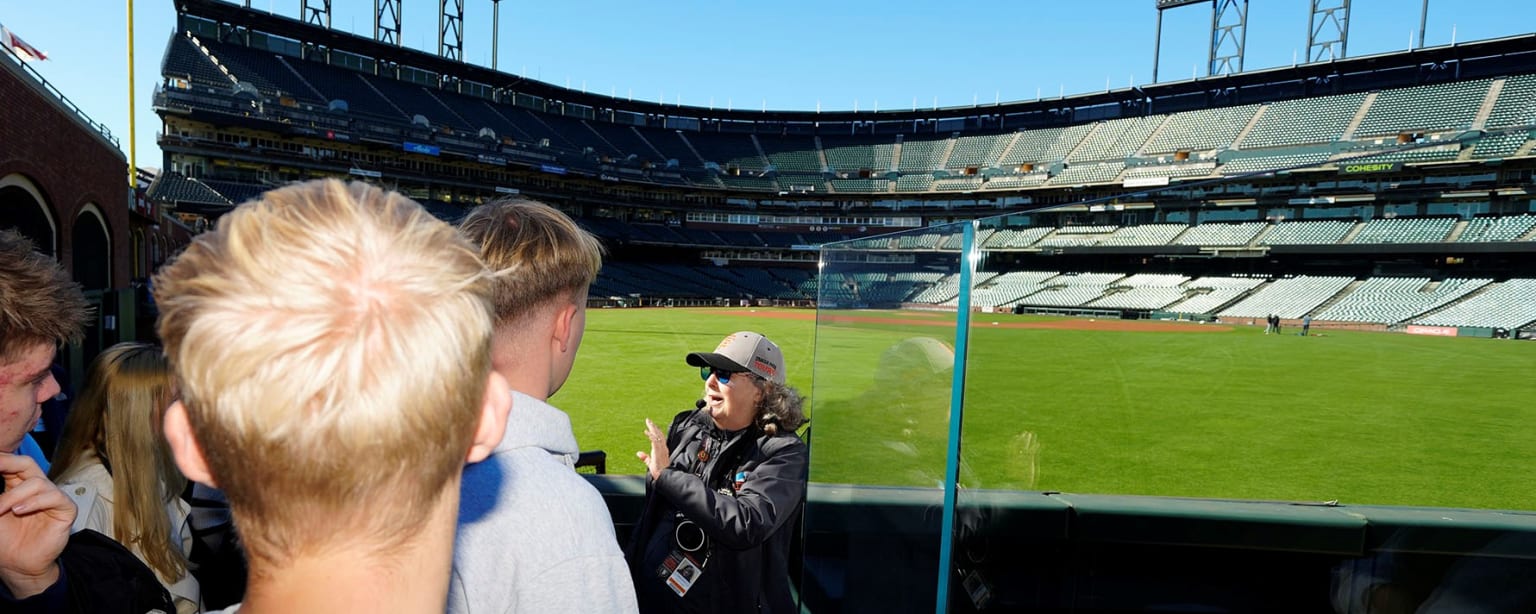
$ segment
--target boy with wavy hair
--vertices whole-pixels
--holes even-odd
[[[541,612],[635,612],[635,595],[608,511],[599,493],[573,470],[579,450],[568,415],[546,402],[567,381],[583,336],[588,290],[601,267],[602,249],[598,241],[559,210],[528,199],[511,199],[484,205],[472,211],[460,224],[460,232],[478,247],[485,264],[498,274],[494,292],[497,316],[492,352],[493,367],[508,379],[514,394],[506,435],[487,461],[465,470],[449,612],[516,611]]]

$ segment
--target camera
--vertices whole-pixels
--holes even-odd
[[[705,549],[708,544],[708,539],[701,527],[679,513],[674,531],[674,542],[677,548],[684,552],[697,552]]]

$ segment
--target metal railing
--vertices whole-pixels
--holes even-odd
[[[48,93],[56,98],[63,106],[74,114],[79,121],[98,133],[115,148],[121,149],[120,141],[113,135],[108,127],[94,120],[75,104],[60,90],[13,52],[8,46],[0,45],[3,52],[0,56],[17,66],[21,72],[31,78]]]

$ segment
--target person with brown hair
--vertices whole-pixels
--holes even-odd
[[[155,277],[154,296],[161,313],[157,326],[182,396],[166,410],[164,433],[185,477],[224,490],[249,561],[248,586],[240,613],[339,611],[442,612],[446,601],[463,464],[484,459],[501,439],[511,396],[504,378],[491,369],[491,278],[473,248],[444,223],[404,196],[364,184],[322,179],[272,190],[224,215],[213,230],[200,235]]]
[[[21,440],[37,421],[41,403],[60,391],[50,369],[59,344],[79,339],[90,311],[80,289],[51,257],[35,252],[30,241],[14,231],[0,229],[0,317],[0,479],[0,610],[7,612],[140,612],[172,608],[170,597],[149,569],[120,545],[92,530],[70,532],[77,513],[76,506],[48,479],[35,460],[15,453]]]
[[[648,470],[647,498],[627,554],[642,612],[795,612],[787,564],[795,525],[805,499],[808,474],[808,448],[795,431],[806,422],[801,396],[786,383],[786,367],[780,347],[759,333],[744,331],[727,336],[713,352],[691,352],[686,358],[704,380],[704,396],[697,409],[678,413],[665,433],[648,419],[645,424],[651,450],[636,453]]]
[[[191,507],[179,497],[187,482],[175,465],[161,433],[163,413],[175,397],[169,368],[159,347],[138,343],[122,343],[107,349],[93,361],[84,390],[67,419],[49,475],[80,509],[72,529],[93,529],[124,544],[151,568],[174,597],[177,611],[186,614],[200,610],[199,582],[187,570],[192,536],[187,520]]]
[[[449,612],[633,612],[636,608],[634,590],[602,496],[573,469],[579,449],[568,416],[547,402],[568,379],[583,336],[588,289],[601,267],[602,246],[561,211],[533,200],[510,199],[477,207],[460,223],[460,232],[474,244],[495,276],[494,291],[497,315],[492,352],[493,367],[508,379],[514,395],[506,433],[488,460],[465,469],[454,568],[449,597]]]

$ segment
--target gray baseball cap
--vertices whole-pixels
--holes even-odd
[[[782,352],[778,346],[759,333],[747,331],[740,331],[732,334],[725,338],[713,352],[696,352],[688,354],[686,358],[687,364],[697,367],[707,366],[731,372],[750,372],[760,377],[779,384],[786,383],[785,375],[786,369]]]

